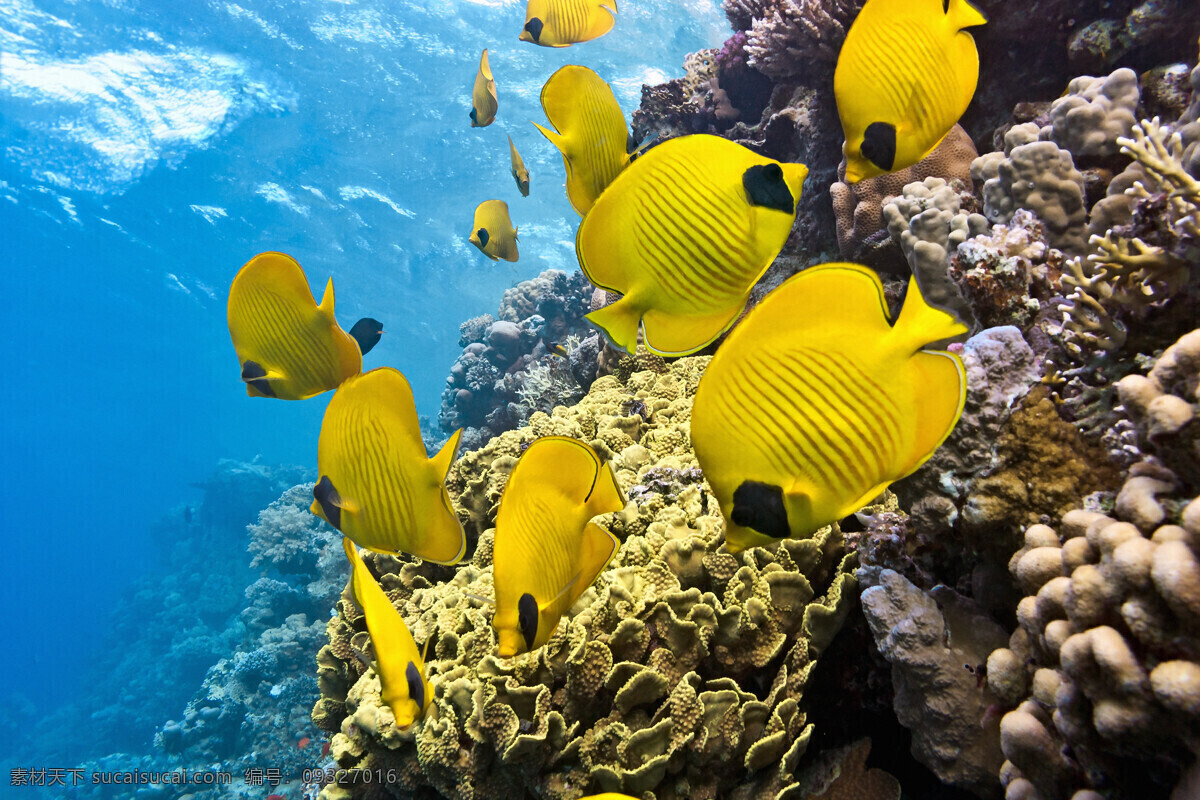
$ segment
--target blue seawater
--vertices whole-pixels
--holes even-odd
[[[37,753],[38,737],[55,735],[62,768],[121,749],[150,751],[150,730],[130,729],[118,744],[92,730],[99,696],[127,704],[160,703],[178,715],[197,686],[194,674],[148,698],[134,675],[97,671],[96,664],[126,664],[121,655],[156,651],[139,638],[169,639],[154,613],[166,572],[225,575],[233,592],[249,569],[243,530],[253,513],[207,525],[189,520],[203,502],[211,516],[222,495],[197,491],[222,458],[315,469],[316,442],[327,395],[302,403],[247,398],[224,321],[227,287],[239,267],[260,250],[283,250],[301,261],[318,296],[328,275],[336,280],[338,317],[345,329],[364,314],[383,320],[387,332],[364,366],[394,365],[409,376],[420,412],[436,418],[441,388],[459,349],[459,322],[495,310],[503,290],[548,268],[574,269],[575,215],[565,199],[561,158],[527,121],[544,119],[537,97],[545,79],[564,63],[585,63],[611,83],[627,115],[637,107],[641,86],[678,75],[686,53],[721,44],[729,30],[717,0],[622,2],[616,29],[597,41],[558,50],[518,42],[526,6],[515,0],[334,1],[0,0],[0,233],[5,361],[0,392],[0,527],[4,531],[0,679],[0,737],[9,752]],[[492,197],[507,200],[522,234],[520,263],[490,263],[466,241],[475,205]],[[470,90],[481,50],[488,47],[500,102],[497,122],[486,129],[469,128]],[[521,199],[510,176],[506,132],[515,140],[533,176],[532,195]],[[29,797],[1,775],[0,794]]]

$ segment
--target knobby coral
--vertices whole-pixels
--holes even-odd
[[[430,714],[421,726],[400,732],[379,694],[378,678],[356,656],[367,646],[363,622],[353,603],[344,599],[329,626],[330,643],[319,654],[322,695],[313,718],[334,735],[332,752],[343,768],[392,771],[397,783],[384,787],[350,782],[325,788],[324,798],[398,796],[428,786],[452,798],[515,797],[527,792],[547,798],[576,798],[593,791],[652,792],[660,799],[776,797],[798,781],[797,766],[814,730],[799,706],[809,674],[852,604],[855,582],[843,561],[840,531],[831,526],[810,541],[786,541],[773,551],[756,549],[736,557],[719,551],[724,529],[715,500],[698,474],[687,432],[691,403],[706,358],[678,360],[667,372],[634,372],[622,383],[614,375],[598,379],[587,396],[573,407],[533,415],[528,427],[503,434],[455,464],[447,482],[469,530],[480,534],[475,557],[449,580],[433,585],[418,566],[386,557],[366,556],[421,644],[429,642],[428,664],[435,695]],[[570,435],[590,442],[605,458],[611,457],[621,486],[634,501],[606,523],[624,541],[613,562],[567,615],[545,648],[510,659],[496,658],[490,608],[477,598],[492,596],[491,557],[496,503],[523,447],[539,435]]]

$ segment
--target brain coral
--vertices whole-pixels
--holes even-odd
[[[687,432],[693,396],[707,358],[687,358],[663,372],[633,372],[623,384],[615,375],[599,378],[579,405],[533,415],[528,426],[502,435],[456,462],[447,481],[461,516],[479,542],[473,559],[440,584],[430,583],[428,567],[377,556],[366,557],[421,644],[427,643],[434,702],[424,723],[402,732],[382,701],[377,676],[361,664],[366,637],[360,612],[344,597],[328,628],[330,642],[318,655],[322,694],[313,718],[333,736],[332,753],[342,767],[390,780],[387,785],[352,781],[324,788],[323,798],[408,796],[423,787],[453,798],[576,798],[598,791],[661,798],[774,798],[799,781],[795,770],[813,732],[798,704],[811,671],[852,605],[855,586],[836,526],[810,540],[748,551],[736,557],[719,551],[724,529],[715,499],[700,479]],[[536,436],[567,434],[590,442],[613,466],[631,504],[605,522],[624,541],[615,559],[563,620],[546,647],[511,659],[497,658],[488,597],[492,596],[491,558],[496,504],[520,453]]]

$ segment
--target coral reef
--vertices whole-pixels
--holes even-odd
[[[992,652],[987,665],[988,685],[1010,710],[1002,719],[1001,734],[1006,763],[1000,774],[1011,800],[1057,800],[1061,798],[1121,797],[1166,796],[1179,778],[1179,764],[1187,764],[1200,743],[1195,735],[1200,721],[1200,654],[1194,634],[1200,627],[1200,502],[1175,499],[1170,473],[1154,468],[1133,472],[1117,500],[1116,517],[1078,509],[1063,516],[1058,532],[1042,524],[1025,531],[1025,546],[1013,556],[1009,567],[1027,595],[1018,606],[1019,625],[1007,647]]]
[[[768,4],[748,3],[737,0],[726,0],[724,7],[734,25],[748,17],[753,18],[747,30],[748,39],[746,47],[750,65],[772,79],[785,80],[812,69],[815,64],[831,66],[835,63],[847,30],[863,4],[863,0],[788,0]]]
[[[531,791],[541,797],[574,798],[593,791],[652,792],[659,798],[744,798],[777,796],[798,782],[798,766],[814,729],[799,707],[807,677],[853,604],[855,582],[842,559],[841,535],[835,525],[806,542],[786,541],[772,551],[757,549],[736,557],[718,551],[724,529],[715,501],[700,478],[686,431],[693,397],[706,357],[677,360],[668,370],[599,378],[579,404],[532,415],[528,427],[502,434],[484,448],[464,455],[452,468],[447,483],[468,529],[480,537],[474,557],[447,581],[433,585],[423,573],[425,567],[378,556],[366,555],[420,643],[429,642],[428,666],[435,694],[433,712],[420,728],[400,732],[379,696],[378,679],[353,655],[366,635],[353,604],[343,600],[318,659],[322,698],[313,710],[314,720],[334,735],[332,753],[344,768],[393,770],[400,793],[428,786],[454,798],[508,797]],[[624,542],[612,564],[581,598],[543,649],[510,659],[497,659],[489,609],[477,598],[491,596],[492,525],[501,491],[523,447],[540,435],[581,437],[612,462],[631,504],[606,522]],[[324,789],[325,798],[369,795],[368,787],[350,782]]]
[[[1140,98],[1138,78],[1134,70],[1122,68],[1103,78],[1084,76],[1076,78],[1069,83],[1066,93],[1052,102],[1047,113],[1050,122],[1040,130],[1039,139],[1053,142],[1071,153],[1075,163],[1081,166],[1089,160],[1100,160],[1110,158],[1121,151],[1118,139],[1129,136],[1137,120],[1136,114]]]
[[[1008,223],[1017,209],[1025,208],[1035,213],[1046,227],[1048,241],[1053,246],[1070,253],[1081,253],[1085,250],[1087,213],[1084,201],[1084,176],[1076,169],[1070,152],[1049,141],[1038,141],[1040,131],[1035,123],[1027,123],[1012,127],[1005,135],[1003,153],[992,153],[980,157],[971,166],[972,179],[982,185],[985,215],[991,223]]]
[[[944,782],[971,790],[982,797],[999,796],[995,777],[1003,759],[1000,747],[999,720],[985,713],[995,699],[978,685],[977,674],[981,674],[989,654],[1006,641],[1006,631],[946,586],[937,587],[931,596],[894,571],[887,569],[875,572],[859,570],[863,583],[862,608],[881,653],[891,663],[896,715],[902,724],[913,731],[912,751],[917,760],[931,768]]]
[[[950,184],[957,180],[966,188],[971,184],[970,165],[979,155],[965,130],[956,125],[929,155],[916,164],[898,171],[866,179],[851,187],[840,180],[844,175],[844,162],[839,168],[839,180],[830,185],[830,194],[836,218],[838,247],[842,257],[884,270],[893,270],[899,259],[892,260],[879,251],[892,242],[890,235],[883,235],[886,225],[883,214],[883,205],[902,192],[905,186],[931,177],[943,179]]]
[[[532,410],[575,400],[584,393],[596,374],[596,360],[579,351],[579,344],[594,331],[582,319],[588,313],[593,289],[582,273],[548,270],[534,279],[520,283],[505,292],[498,310],[498,320],[486,314],[466,321],[460,327],[460,345],[465,348],[452,367],[442,397],[439,424],[444,436],[463,427],[462,448],[471,449],[481,446],[498,433],[521,425]]]

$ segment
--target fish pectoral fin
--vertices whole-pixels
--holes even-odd
[[[557,593],[556,595],[547,601],[538,605],[539,612],[544,613],[549,610],[556,604],[565,597],[570,601],[566,603],[566,609],[570,607],[582,592],[582,588],[578,593],[571,592],[574,588],[580,585],[580,580],[583,574],[581,570],[575,574]],[[583,588],[587,588],[585,584]]]
[[[593,517],[603,514],[616,512],[622,510],[626,504],[626,500],[617,482],[611,465],[607,463],[601,463],[593,488],[586,500],[587,511]]]
[[[665,312],[653,308],[647,309],[643,317],[644,343],[649,350],[661,356],[683,356],[696,352],[711,343],[735,322],[745,305],[745,297],[741,302],[705,315],[682,315]]]

